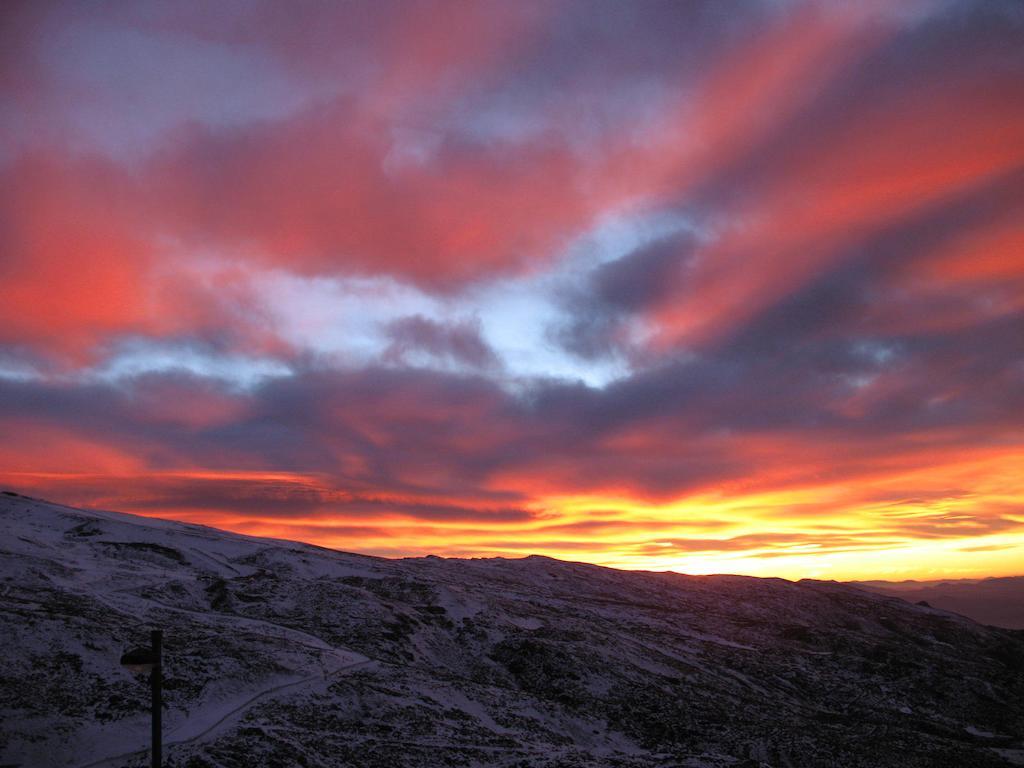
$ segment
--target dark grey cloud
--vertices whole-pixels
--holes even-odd
[[[638,313],[649,309],[681,291],[686,269],[695,249],[695,241],[691,234],[683,233],[666,237],[645,245],[613,261],[605,263],[580,278],[580,284],[567,288],[563,301],[569,319],[550,330],[552,338],[565,350],[581,358],[590,360],[616,353],[630,353],[628,339],[623,337],[628,321]]]
[[[424,353],[442,362],[460,364],[479,369],[498,369],[501,361],[482,336],[479,320],[464,320],[456,323],[446,324],[418,315],[414,315],[391,322],[386,330],[390,343],[382,356],[389,362],[404,362],[411,351]]]

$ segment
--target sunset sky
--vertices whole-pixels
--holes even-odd
[[[0,16],[0,486],[65,503],[167,517],[378,555],[517,556],[536,553],[621,567],[840,579],[970,577],[1024,573],[1024,4],[1013,0],[886,2],[689,1],[110,2],[3,2]]]

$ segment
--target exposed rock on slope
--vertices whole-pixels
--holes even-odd
[[[18,497],[0,496],[0,644],[0,765],[142,766],[148,733],[147,688],[117,665],[122,649],[142,641],[151,624],[166,629],[166,765],[217,768],[251,766],[927,766],[1024,765],[1024,633],[987,628],[958,616],[832,583],[626,572],[535,557],[518,560],[377,559],[291,543],[243,537],[202,527],[110,513],[86,512]]]

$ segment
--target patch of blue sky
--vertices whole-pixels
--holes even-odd
[[[184,342],[163,342],[140,339],[129,339],[118,343],[114,352],[98,365],[78,373],[76,378],[115,384],[121,381],[156,373],[179,373],[218,380],[241,389],[250,389],[271,378],[291,375],[291,367],[279,360],[222,352],[203,345]]]
[[[11,358],[10,359],[0,356],[0,380],[23,382],[38,380],[43,377],[43,373],[35,366],[25,361]]]
[[[252,276],[252,288],[274,325],[274,331],[292,345],[342,365],[362,365],[375,361],[390,342],[385,327],[398,318],[417,315],[445,321],[453,318],[443,302],[411,286],[389,278],[335,277],[307,277],[276,269]]]
[[[501,369],[490,373],[512,385],[536,378],[578,380],[597,388],[630,373],[627,361],[615,357],[584,361],[566,352],[552,339],[551,329],[566,318],[565,292],[600,264],[617,259],[650,242],[693,226],[687,219],[674,214],[625,214],[608,218],[578,238],[549,268],[519,277],[491,280],[449,297],[434,296],[410,284],[383,277],[301,276],[279,269],[253,274],[251,286],[276,333],[295,348],[306,350],[331,365],[354,366],[380,363],[391,342],[387,327],[396,320],[417,315],[440,324],[452,324],[469,320],[478,321],[482,337],[501,360]],[[404,356],[408,364],[448,371],[461,369],[456,361],[414,353]]]
[[[566,319],[567,308],[564,299],[566,292],[579,285],[591,271],[602,264],[618,259],[651,242],[693,227],[689,220],[676,214],[623,212],[606,218],[578,238],[549,269],[523,278],[496,281],[480,286],[463,299],[470,312],[480,319],[485,339],[503,359],[510,374],[519,378],[555,378],[580,381],[592,387],[602,387],[630,373],[629,362],[618,356],[585,361],[569,353],[552,340],[552,330]]]

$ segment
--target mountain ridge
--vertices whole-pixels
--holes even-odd
[[[879,593],[898,597],[909,602],[925,602],[932,606],[967,616],[981,623],[1012,629],[1024,629],[1024,576],[1002,576],[976,579],[946,579],[930,581],[909,580],[900,582],[876,580],[849,582],[854,585]]]
[[[145,687],[116,664],[121,651],[158,623],[167,632],[167,767],[231,768],[244,765],[371,766],[512,765],[551,766],[950,765],[1004,766],[1024,763],[1024,633],[981,626],[964,617],[837,583],[623,571],[541,557],[513,559],[380,558],[122,513],[83,511],[20,496],[2,495],[0,517],[9,535],[0,547],[0,608],[6,657],[0,662],[1,764],[100,767],[143,765],[147,726]]]

